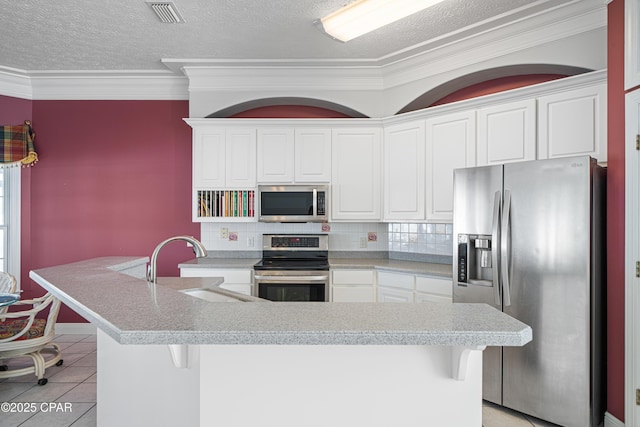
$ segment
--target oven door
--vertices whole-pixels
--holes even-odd
[[[255,277],[256,295],[261,298],[272,301],[307,302],[323,302],[328,300],[328,288],[329,278],[328,271],[255,271]]]

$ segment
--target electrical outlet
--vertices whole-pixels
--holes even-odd
[[[250,236],[251,237],[247,237],[247,247],[250,248],[254,248],[254,237]]]
[[[365,237],[361,237],[360,240],[360,248],[366,248],[367,246],[367,238]]]
[[[220,239],[227,239],[228,237],[228,228],[220,228]]]

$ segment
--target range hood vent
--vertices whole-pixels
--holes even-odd
[[[162,23],[184,23],[184,19],[181,15],[173,2],[146,2],[156,14]]]

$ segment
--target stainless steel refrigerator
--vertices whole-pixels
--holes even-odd
[[[488,347],[483,354],[483,395],[485,400],[567,427],[596,427],[603,422],[605,407],[605,251],[605,170],[588,156],[583,156],[454,170],[454,224],[453,293],[455,302],[487,303],[533,327],[533,341],[522,347]]]

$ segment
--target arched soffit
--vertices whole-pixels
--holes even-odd
[[[520,64],[489,69],[476,72],[451,80],[432,89],[416,98],[400,110],[397,114],[404,113],[446,103],[502,91],[564,77],[581,74],[592,70],[579,67],[549,64]],[[463,91],[473,86],[478,86],[477,90]],[[481,83],[493,83],[480,88]],[[506,82],[505,78],[513,78],[510,83]],[[518,80],[518,76],[523,77]],[[460,96],[452,96],[455,94]]]
[[[346,106],[331,102],[312,98],[292,97],[279,97],[275,98],[266,98],[248,101],[241,103],[222,109],[207,116],[209,118],[250,117],[270,117],[274,119],[275,115],[264,111],[271,107],[292,107],[286,110],[292,111],[296,106],[309,107],[316,110],[314,115],[326,117],[331,117],[366,118],[367,116]],[[287,111],[280,108],[273,108],[273,112],[279,111],[278,113],[282,119],[281,111]],[[245,114],[241,114],[251,110],[255,111],[257,115]],[[295,114],[291,114],[288,118],[301,116]],[[307,109],[307,113],[311,110]],[[334,112],[338,114],[330,114]]]

